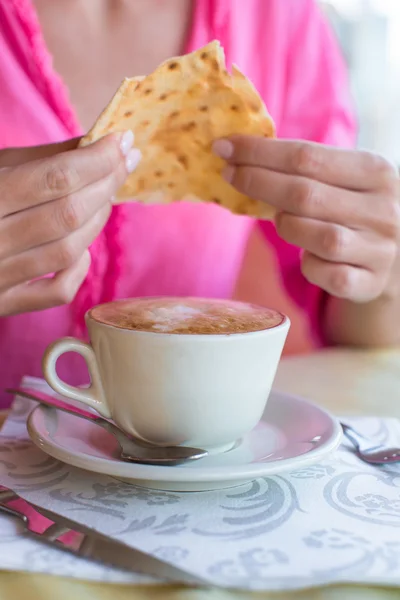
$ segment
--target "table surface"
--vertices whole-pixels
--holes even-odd
[[[316,402],[337,414],[370,414],[400,417],[400,350],[376,351],[325,350],[316,354],[287,358],[282,361],[275,382],[275,388],[281,391],[301,395]],[[378,600],[399,599],[400,589],[367,588],[360,586],[337,586],[295,593],[274,594],[268,593],[237,593],[218,590],[192,590],[179,586],[167,586],[138,587],[109,584],[93,584],[41,575],[1,572],[0,577],[0,600],[11,600],[26,596],[33,600],[67,600],[74,596],[84,600],[181,600],[268,600],[278,598],[302,600]]]

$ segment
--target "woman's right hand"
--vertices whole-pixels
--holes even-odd
[[[140,159],[140,152],[132,148],[133,138],[131,131],[124,134],[108,136],[84,148],[76,148],[77,140],[61,145],[6,150],[0,151],[0,316],[40,310],[71,302],[85,277],[90,265],[89,246],[102,230],[111,212],[111,199],[130,172],[135,169]],[[59,150],[73,147],[65,152]]]

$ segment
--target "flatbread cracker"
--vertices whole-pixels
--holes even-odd
[[[169,203],[184,200],[209,202],[223,206],[234,213],[265,219],[272,219],[276,210],[266,204],[241,194],[222,178],[221,171],[227,163],[212,153],[211,147],[215,140],[237,134],[247,134],[275,138],[275,126],[263,102],[251,82],[234,66],[230,75],[226,70],[224,53],[219,43],[215,41],[192,53],[166,61],[148,76],[125,79],[111,101],[87,135],[81,141],[81,147],[91,143],[107,134],[131,129],[135,135],[135,146],[141,150],[143,157],[138,167],[128,178],[117,194],[116,203],[133,200],[145,203]]]

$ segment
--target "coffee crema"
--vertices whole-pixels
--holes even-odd
[[[118,301],[100,305],[90,310],[89,314],[91,318],[98,322],[123,329],[158,333],[175,334],[208,335],[214,334],[224,335],[260,331],[278,326],[284,321],[284,316],[275,310],[236,301],[192,298],[140,298]]]

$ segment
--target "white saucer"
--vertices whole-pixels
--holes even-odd
[[[28,419],[28,431],[33,442],[49,455],[65,463],[90,471],[104,474],[148,488],[175,491],[202,491],[237,486],[258,478],[301,468],[320,461],[339,446],[342,435],[341,427],[335,418],[319,407],[303,399],[272,391],[264,415],[258,426],[242,440],[238,447],[225,453],[211,456],[182,466],[162,467],[123,462],[118,459],[118,446],[112,436],[94,424],[54,409],[40,406],[36,407]]]

